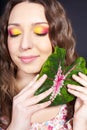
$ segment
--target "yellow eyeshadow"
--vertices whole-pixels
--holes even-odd
[[[9,29],[9,31],[8,32],[12,35],[17,35],[22,33],[21,30],[17,29]]]
[[[34,27],[34,33],[39,34],[43,34],[48,33],[48,27],[42,26],[38,26]]]

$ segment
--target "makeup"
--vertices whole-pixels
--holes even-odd
[[[29,56],[23,56],[19,57],[21,61],[21,62],[26,63],[24,64],[30,63],[36,60],[39,56],[40,55],[31,55]]]
[[[47,34],[49,30],[49,27],[41,25],[36,25],[33,30],[35,34],[41,34],[39,35]]]
[[[19,35],[22,33],[20,29],[14,28],[10,28],[9,30],[8,28],[8,33],[10,36],[14,36]]]

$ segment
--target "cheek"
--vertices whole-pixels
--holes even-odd
[[[10,54],[13,54],[17,49],[16,45],[13,40],[8,39],[8,49]]]
[[[52,52],[52,47],[51,43],[49,39],[44,39],[46,40],[42,40],[39,46],[40,51],[44,54],[49,56]]]

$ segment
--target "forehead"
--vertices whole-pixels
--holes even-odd
[[[13,22],[20,23],[25,23],[28,24],[26,23],[40,22],[47,22],[44,11],[44,7],[43,6],[39,4],[26,2],[23,2],[18,4],[12,9],[9,19],[9,23],[15,23]]]

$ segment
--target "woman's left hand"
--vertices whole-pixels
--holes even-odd
[[[87,130],[87,76],[83,74],[82,74],[80,71],[78,75],[79,76],[75,75],[72,76],[74,80],[81,84],[81,86],[73,85],[70,84],[66,87],[68,87],[68,92],[72,94],[77,97],[75,104],[74,116],[73,121],[73,130]]]

